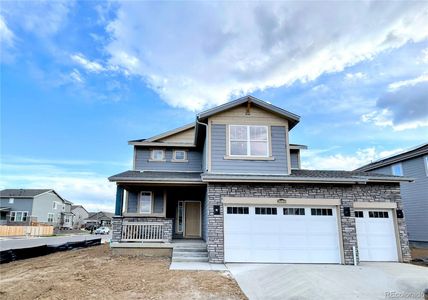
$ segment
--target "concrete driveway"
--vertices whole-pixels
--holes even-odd
[[[428,286],[428,268],[414,265],[398,263],[362,263],[358,266],[294,264],[290,265],[280,264],[226,264],[243,291],[251,299],[383,299],[423,299],[423,292]]]

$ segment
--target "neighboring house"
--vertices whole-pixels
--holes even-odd
[[[58,228],[64,227],[68,228],[72,226],[72,215],[70,211],[71,205],[72,203],[66,200],[53,190],[51,189],[7,189],[0,191],[0,201],[1,223],[8,225],[28,225],[32,223],[44,223],[52,225]]]
[[[89,216],[86,220],[85,218],[85,223],[91,223],[97,226],[105,226],[110,227],[112,223],[112,218],[114,215],[113,213],[105,212],[99,211],[101,212],[89,212]]]
[[[421,242],[428,245],[428,142],[412,149],[390,157],[384,158],[361,167],[356,170],[363,171],[373,171],[377,173],[393,175],[413,177],[415,181],[410,183],[406,182],[401,182],[401,192],[408,231],[410,241],[415,242]]]
[[[405,221],[403,217],[399,183],[410,179],[394,176],[362,172],[304,170],[300,169],[300,151],[307,146],[290,144],[289,133],[299,122],[300,117],[283,109],[253,97],[247,96],[197,114],[195,122],[177,129],[146,139],[129,141],[134,150],[133,169],[113,176],[108,179],[117,184],[116,207],[113,223],[112,247],[119,249],[130,242],[139,242],[134,247],[159,247],[159,254],[169,247],[173,238],[202,239],[206,242],[209,260],[213,263],[234,262],[278,263],[331,263],[354,264],[354,259],[364,261],[410,261],[410,256]],[[163,242],[162,246],[157,246],[148,242]]]
[[[85,221],[83,221],[89,217],[89,213],[87,211],[82,205],[72,205],[71,210],[74,216],[73,226],[78,229],[82,227],[85,223]]]

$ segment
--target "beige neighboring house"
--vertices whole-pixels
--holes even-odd
[[[73,205],[71,208],[71,212],[73,213],[74,217],[74,222],[73,227],[78,229],[82,227],[85,223],[85,218],[86,220],[89,216],[89,214],[87,210],[81,205]]]

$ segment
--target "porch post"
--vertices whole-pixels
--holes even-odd
[[[115,212],[115,216],[122,216],[123,201],[124,189],[122,186],[118,185],[117,184],[116,201]]]

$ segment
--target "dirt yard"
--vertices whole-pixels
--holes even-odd
[[[411,247],[411,254],[413,261],[410,263],[423,266],[428,266],[427,263],[422,261],[421,259],[425,258],[425,260],[428,256],[428,249],[426,248],[419,248]]]
[[[57,253],[46,256],[0,265],[0,299],[128,299],[247,299],[232,277],[226,272],[198,271],[169,271],[169,259],[157,258],[112,257],[108,245],[103,245],[85,249]]]

